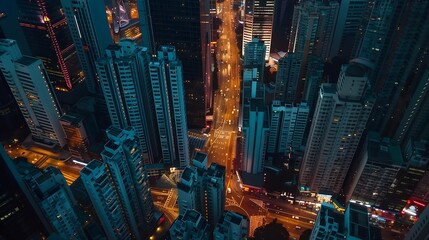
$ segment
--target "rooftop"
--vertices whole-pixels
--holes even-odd
[[[40,59],[35,58],[27,56],[22,56],[20,59],[16,60],[16,64],[17,63],[28,66],[33,64],[38,61],[40,61]]]
[[[207,158],[207,154],[202,152],[197,152],[195,156],[194,157],[195,161],[196,159],[197,161],[202,163]]]

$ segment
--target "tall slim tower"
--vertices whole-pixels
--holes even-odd
[[[155,110],[162,151],[162,157],[165,164],[183,168],[189,164],[189,151],[187,134],[186,115],[182,114],[185,107],[183,84],[182,66],[180,61],[176,57],[176,52],[173,46],[161,46],[156,60],[152,60],[149,65],[150,73],[150,78],[152,83],[153,99],[155,106]]]
[[[154,226],[154,216],[153,218],[154,208],[152,198],[149,189],[148,176],[143,161],[139,140],[134,129],[128,128],[123,130],[115,127],[111,127],[105,131],[109,140],[105,145],[104,151],[100,154],[109,168],[109,172],[118,195],[121,200],[121,204],[131,230],[136,238],[146,238],[148,234]]]
[[[215,163],[211,163],[210,167],[207,170],[207,174],[205,179],[203,180],[205,184],[204,189],[204,205],[203,214],[210,226],[210,229],[214,229],[216,224],[218,223],[224,212],[225,208],[225,167],[221,165]]]
[[[246,171],[246,172],[255,174],[263,172],[263,169],[266,152],[266,146],[268,135],[269,130],[267,113],[266,108],[262,99],[250,99],[250,104],[243,107],[243,117],[242,134],[244,143],[243,152],[243,157],[242,170]]]
[[[41,60],[22,55],[15,40],[3,39],[0,42],[0,62],[1,70],[24,117],[35,141],[47,144],[56,144],[62,147],[66,144],[65,135],[60,123],[61,109],[46,71]]]
[[[337,85],[333,84],[322,84],[320,90],[319,96],[312,123],[300,172],[299,181],[300,186],[309,187],[311,192],[318,192],[322,190],[328,190],[338,194],[347,173],[372,108],[374,100],[367,90],[368,74],[368,70],[365,66],[353,61],[347,65],[343,65]]]
[[[93,160],[80,171],[80,176],[97,214],[107,238],[110,240],[119,239],[130,239],[131,230],[127,222],[125,214],[121,205],[121,200],[110,177],[106,166],[101,161]]]
[[[265,50],[265,60],[269,59],[271,44],[271,39],[273,23],[274,5],[275,0],[249,0],[245,2],[245,10],[243,34],[243,47],[242,52],[244,56],[245,48],[246,44],[252,41],[252,39],[256,37],[263,41],[266,47]]]
[[[19,0],[17,3],[19,11],[18,20],[26,38],[28,44],[34,56],[41,59],[43,61],[52,84],[56,90],[63,91],[67,91],[83,79],[82,71],[65,17],[62,12],[60,0],[49,1],[45,0],[32,1],[26,0]]]
[[[139,138],[141,150],[146,162],[152,163],[158,161],[160,152],[159,141],[157,134],[157,125],[154,112],[155,108],[152,96],[152,89],[149,76],[149,65],[150,57],[147,48],[136,46],[133,40],[125,39],[121,39],[117,45],[109,45],[106,49],[106,56],[98,60],[96,63],[98,73],[112,124],[115,127],[121,128],[134,127]]]
[[[206,0],[199,1],[189,0],[178,1],[174,0],[166,0],[162,1],[156,0],[148,0],[152,25],[152,29],[154,42],[154,49],[159,49],[160,46],[167,45],[175,46],[177,53],[177,57],[182,61],[186,104],[188,124],[188,128],[202,128],[206,126],[205,122],[206,108],[206,92],[212,91],[209,78],[211,70],[211,58],[209,54],[211,38],[211,22],[209,17],[210,13],[209,9],[210,1]]]
[[[76,50],[80,62],[85,76],[88,91],[92,93],[100,94],[101,90],[98,81],[96,70],[95,61],[102,57],[105,49],[108,45],[113,43],[110,33],[106,15],[104,1],[76,0],[61,0],[62,5]]]
[[[284,103],[291,104],[295,102],[295,99],[300,75],[301,63],[300,54],[290,53],[285,56],[279,59],[278,64],[278,69],[276,77],[275,88],[275,100],[278,100]]]
[[[27,183],[33,194],[36,201],[40,207],[44,215],[48,220],[57,234],[66,239],[86,239],[86,237],[76,212],[77,204],[71,191],[66,182],[64,177],[58,169],[54,167],[48,167],[48,168],[32,176],[28,176]]]
[[[196,168],[192,166],[186,167],[181,176],[182,177],[177,185],[178,193],[178,198],[179,214],[183,214],[189,209],[197,209],[197,201],[202,201],[197,194],[197,177],[198,177],[197,173]]]

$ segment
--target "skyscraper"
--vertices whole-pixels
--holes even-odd
[[[183,67],[184,85],[186,96],[186,104],[188,124],[188,128],[202,128],[206,126],[205,122],[206,108],[206,92],[211,91],[208,77],[211,70],[210,56],[208,56],[211,39],[211,24],[208,18],[210,14],[209,9],[210,4],[209,0],[200,1],[186,0],[181,2],[174,0],[167,0],[163,1],[153,0],[149,0],[150,17],[151,17],[154,45],[154,49],[159,49],[160,46],[167,45],[171,45],[175,47],[177,52],[177,57],[182,61]]]
[[[82,70],[70,32],[67,22],[63,13],[60,0],[43,0],[39,1],[17,0],[18,10],[18,19],[28,44],[34,56],[42,60],[46,69],[52,84],[56,90],[63,91],[67,91],[80,82],[83,78]]]
[[[307,124],[309,112],[309,109],[306,103],[297,104],[296,106],[291,104],[281,105],[279,101],[275,100],[272,104],[270,114],[270,127],[267,145],[267,153],[277,153],[288,154],[290,149],[299,150],[303,142],[304,134]]]
[[[298,0],[275,0],[274,6],[275,6],[273,19],[272,38],[271,49],[275,52],[280,51],[287,52],[288,50],[290,34],[294,6]]]
[[[101,161],[93,160],[80,171],[80,176],[97,214],[107,238],[110,240],[117,239],[130,239],[131,230],[127,222],[125,214],[121,205],[121,200],[115,189],[113,182],[108,173],[106,166]]]
[[[58,102],[46,71],[41,60],[26,56],[22,56],[15,40],[4,39],[0,41],[0,60],[1,70],[14,96],[35,141],[50,145],[56,144],[62,147],[66,144],[64,132],[61,126],[59,119],[62,113]]]
[[[172,165],[183,168],[189,164],[189,151],[187,134],[186,117],[182,112],[185,107],[184,100],[183,79],[181,62],[176,57],[176,53],[174,47],[168,46],[161,46],[158,52],[158,58],[151,61],[149,65],[150,79],[152,84],[153,98],[155,106],[155,111],[161,145],[163,162],[168,165]]]
[[[104,151],[100,154],[108,167],[109,172],[118,195],[121,200],[121,204],[131,230],[134,235],[138,238],[145,238],[154,226],[154,208],[152,198],[149,189],[148,177],[141,154],[141,150],[138,137],[136,136],[136,132],[131,127],[123,130],[115,127],[111,127],[105,131],[109,140],[105,145]]]
[[[271,43],[271,39],[273,23],[274,5],[275,0],[250,0],[245,2],[244,16],[243,39],[243,47],[242,52],[244,56],[245,51],[245,47],[247,43],[252,42],[253,38],[258,38],[265,43],[265,49],[264,60],[268,60],[270,55]]]
[[[331,1],[315,0],[317,1],[305,0],[295,5],[291,30],[291,35],[289,43],[289,52],[295,53],[301,60],[301,67],[299,81],[298,82],[296,98],[300,103],[305,82],[300,80],[306,80],[306,74],[309,67],[309,60],[311,56],[317,57],[323,62],[333,55],[331,52],[339,6],[338,1]]]
[[[60,121],[65,133],[65,137],[69,150],[73,157],[80,161],[85,159],[84,155],[88,152],[89,145],[89,141],[83,122],[83,117],[76,114],[70,113],[63,115],[60,119]]]
[[[266,147],[269,129],[268,122],[267,112],[266,108],[262,99],[250,99],[250,104],[243,107],[243,123],[242,127],[243,145],[243,151],[242,170],[254,174],[263,172],[263,169],[266,152]]]
[[[202,201],[197,194],[197,184],[198,178],[197,180],[198,174],[197,176],[196,168],[192,166],[186,167],[181,176],[179,183],[177,184],[178,194],[178,200],[179,214],[184,214],[189,209],[197,209],[197,201]]]
[[[291,104],[295,102],[295,100],[300,74],[301,64],[301,60],[299,55],[294,53],[290,53],[279,59],[278,64],[278,69],[276,77],[275,88],[275,97],[274,95],[275,100],[279,100],[283,103]]]
[[[300,186],[304,186],[309,187],[311,192],[318,192],[321,190],[328,190],[338,194],[349,168],[373,105],[373,98],[368,90],[368,68],[354,60],[342,67],[337,85],[333,84],[322,84],[309,135],[300,172],[299,181]]]
[[[225,209],[225,167],[221,165],[215,163],[211,163],[207,170],[207,174],[205,179],[203,179],[204,185],[204,208],[202,211],[212,231],[220,219]]]
[[[100,94],[101,91],[96,73],[96,60],[103,56],[104,50],[108,45],[113,43],[110,33],[106,15],[104,1],[74,0],[61,0],[62,7],[69,27],[76,51],[84,73],[87,86],[89,92],[92,93]]]
[[[31,176],[26,176],[28,185],[33,194],[35,200],[42,210],[44,217],[48,219],[54,231],[62,237],[65,238],[86,239],[82,226],[78,219],[78,215],[75,211],[77,208],[77,204],[68,185],[67,184],[64,177],[58,169],[53,167],[48,167],[48,168]]]
[[[154,112],[155,110],[152,94],[152,88],[149,76],[149,66],[150,56],[146,48],[142,47],[136,46],[133,40],[125,39],[121,39],[117,45],[109,45],[106,49],[106,56],[99,59],[96,63],[97,69],[110,117],[112,126],[120,128],[134,127],[139,138],[141,150],[146,162],[153,163],[158,161],[160,152],[159,141],[157,135],[157,125]]]

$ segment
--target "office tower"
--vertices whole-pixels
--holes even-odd
[[[291,30],[291,35],[289,43],[289,52],[292,52],[299,56],[301,60],[300,80],[306,80],[306,74],[309,67],[309,57],[314,56],[324,61],[333,56],[332,52],[332,43],[334,35],[336,19],[338,14],[339,4],[337,1],[328,1],[318,0],[314,1],[309,0],[303,1],[295,5]],[[299,81],[300,83],[297,90],[297,100],[300,101],[303,89],[303,81]]]
[[[115,43],[118,43],[122,38],[131,39],[140,44],[142,39],[142,34],[140,30],[140,25],[137,2],[136,0],[122,0],[116,1],[106,2],[106,12],[112,38]]]
[[[101,94],[101,90],[98,82],[98,78],[96,72],[96,60],[103,56],[104,50],[108,45],[113,43],[110,33],[106,15],[106,11],[104,1],[74,0],[61,0],[62,7],[67,21],[76,50],[85,78],[88,90],[90,93]]]
[[[177,53],[177,57],[182,61],[183,67],[184,86],[186,95],[186,107],[187,111],[188,127],[193,128],[200,129],[206,126],[205,119],[207,102],[206,95],[213,89],[209,89],[211,80],[209,79],[211,72],[211,57],[208,55],[211,41],[211,35],[210,20],[208,18],[210,14],[209,9],[210,4],[209,0],[200,1],[186,0],[181,2],[174,0],[159,1],[157,0],[149,0],[149,6],[152,25],[154,44],[154,49],[159,49],[160,46],[167,45],[175,46]]]
[[[154,44],[155,44],[153,36],[152,23],[150,10],[149,1],[136,0],[137,7],[140,26],[140,29],[142,41],[142,45],[147,48],[150,53],[155,53],[155,48]]]
[[[275,5],[273,19],[272,38],[271,49],[275,52],[281,51],[286,52],[288,51],[289,40],[293,14],[294,6],[298,0],[275,0],[274,7]]]
[[[83,79],[82,69],[79,62],[75,47],[73,43],[68,24],[62,11],[60,0],[43,0],[39,1],[17,0],[18,12],[18,17],[19,23],[34,57],[40,58],[43,62],[52,84],[56,90],[63,91],[68,91],[71,89]]]
[[[282,102],[290,104],[295,102],[295,98],[296,94],[299,77],[301,64],[300,56],[294,53],[290,53],[279,59],[278,64],[278,69],[276,77],[275,88],[275,94],[274,99]]]
[[[178,200],[179,214],[184,214],[189,209],[197,209],[197,201],[202,201],[197,195],[197,175],[196,168],[192,166],[186,167],[181,176],[179,183],[177,184],[178,194]]]
[[[18,13],[16,3],[15,1],[9,3],[9,11],[0,12],[0,38],[12,39],[17,41],[19,47],[21,51],[24,55],[31,55],[31,51],[24,34],[19,24],[18,19]]]
[[[328,190],[334,193],[339,193],[344,180],[349,168],[373,105],[373,98],[368,90],[368,69],[363,65],[354,60],[347,65],[343,65],[340,74],[337,84],[322,84],[320,90],[319,96],[307,142],[299,178],[300,186],[309,187],[311,192],[318,192],[321,190]]]
[[[417,86],[409,101],[393,137],[393,142],[400,144],[405,144],[413,139],[429,141],[429,126],[427,123],[427,119],[429,119],[429,86],[429,70],[426,69],[422,76],[417,81]]]
[[[25,192],[21,189],[26,189],[24,183],[17,171],[14,160],[9,157],[0,143],[0,235],[5,239],[38,239],[43,231],[42,222],[38,218],[31,205],[27,200]]]
[[[111,127],[105,131],[109,140],[105,145],[104,150],[101,154],[103,160],[108,166],[109,172],[118,195],[121,200],[121,204],[131,230],[133,234],[137,238],[145,238],[147,234],[151,231],[154,226],[154,208],[152,199],[149,188],[148,178],[141,154],[141,150],[138,138],[134,129],[128,128],[123,130],[115,127]]]
[[[242,127],[243,147],[243,151],[242,170],[253,174],[262,173],[263,169],[266,152],[266,146],[268,135],[269,130],[267,113],[266,108],[262,99],[251,99],[249,105],[243,107],[243,123]]]
[[[65,133],[65,137],[69,150],[73,157],[77,160],[83,160],[85,159],[84,155],[88,152],[89,142],[83,122],[83,117],[76,114],[71,113],[63,115],[60,119],[60,121]]]
[[[204,204],[204,208],[202,211],[212,231],[224,212],[225,206],[225,167],[221,165],[215,163],[211,163],[210,167],[207,170],[207,174],[205,179],[203,179],[204,185],[204,199],[203,197]]]
[[[70,238],[75,239],[87,239],[78,218],[76,211],[77,205],[73,195],[62,174],[57,168],[49,167],[48,168],[31,176],[27,175],[26,178],[27,185],[33,194],[35,200],[41,208],[44,216],[49,222],[55,232],[62,237],[68,239]]]
[[[292,150],[299,150],[302,144],[305,130],[306,129],[309,112],[309,109],[306,103],[294,105],[289,104],[281,105],[279,101],[275,100],[272,104],[270,114],[270,127],[267,148],[267,153],[278,153],[286,155]]]
[[[136,131],[137,135],[140,140],[140,145],[145,162],[153,163],[158,160],[160,151],[159,142],[157,135],[157,126],[154,111],[154,106],[152,89],[149,77],[149,65],[150,57],[147,48],[136,46],[133,40],[125,39],[121,39],[117,45],[110,45],[106,48],[105,57],[99,59],[96,63],[98,74],[111,121],[112,126],[119,128],[133,127]]]
[[[427,224],[429,220],[429,207],[426,207],[419,217],[418,221],[415,223],[405,236],[405,240],[418,240],[422,239],[427,240],[429,235],[429,224]]]
[[[346,0],[340,2],[340,5],[338,15],[335,26],[335,32],[333,37],[332,42],[331,56],[336,56],[339,52],[345,59],[349,59],[353,52],[354,46],[356,41],[359,41],[362,25],[362,21],[366,20],[369,16],[371,8],[372,3],[368,0]]]
[[[189,209],[184,214],[180,214],[176,220],[174,221],[169,230],[170,238],[176,240],[182,239],[193,240],[209,240],[210,238],[209,232],[210,234],[209,226],[202,215],[193,209]]]
[[[265,45],[265,49],[264,60],[268,60],[270,56],[271,40],[272,30],[273,24],[274,4],[274,0],[250,0],[245,2],[244,16],[243,37],[243,47],[242,51],[244,56],[245,50],[245,46],[250,42],[256,37],[263,41]]]
[[[213,233],[213,240],[223,240],[244,239],[247,237],[249,229],[249,219],[243,215],[230,211],[225,211],[221,218],[217,224]]]
[[[369,225],[368,212],[366,207],[355,203],[349,203],[345,213],[343,214],[334,209],[333,205],[326,203],[322,203],[322,204],[314,224],[310,239],[358,239],[367,240],[371,239],[370,229]]]
[[[197,170],[197,185],[195,193],[196,195],[196,199],[200,199],[196,203],[196,209],[202,213],[202,214],[206,214],[203,212],[204,206],[204,200],[205,196],[204,191],[204,183],[206,182],[202,181],[206,178],[206,170],[208,162],[208,155],[205,153],[201,152],[197,152],[192,160],[192,164]]]
[[[112,180],[109,175],[106,165],[101,162],[96,160],[93,160],[81,170],[80,175],[86,190],[92,202],[107,239],[111,240],[118,239],[131,239],[131,230],[127,222],[127,220],[120,201],[121,201],[120,197],[117,193]]]
[[[351,167],[349,172],[353,172],[354,176],[352,181],[349,185],[349,191],[345,191],[347,200],[353,199],[362,202],[366,202],[373,206],[380,206],[381,204],[387,196],[390,185],[394,184],[394,180],[398,173],[403,168],[404,162],[400,147],[391,143],[388,139],[383,139],[377,132],[369,131],[367,135],[365,142],[358,156],[357,161],[359,162],[356,168]]]
[[[254,38],[253,41],[246,44],[244,52],[243,76],[243,80],[241,94],[242,95],[241,102],[242,111],[245,106],[249,106],[250,99],[260,99],[265,100],[265,86],[263,81],[264,73],[264,66],[265,62],[264,57],[266,47],[262,41],[260,41],[256,38]],[[240,121],[243,122],[243,110],[240,114]]]
[[[363,56],[371,60],[375,66],[375,70],[373,76],[373,88],[377,96],[377,101],[368,124],[369,128],[380,132],[387,137],[394,137],[397,132],[398,136],[393,139],[399,143],[404,144],[404,140],[401,132],[407,129],[407,123],[415,117],[411,113],[417,105],[406,104],[416,100],[423,93],[421,88],[418,83],[422,81],[426,81],[427,75],[426,73],[428,61],[426,54],[429,49],[426,41],[429,37],[429,20],[426,13],[429,9],[429,2],[419,3],[415,2],[408,4],[402,1],[377,1],[374,6],[373,12],[363,42],[359,56]],[[373,21],[374,17],[379,21]],[[399,16],[394,18],[390,16]]]
[[[21,111],[35,141],[45,144],[50,145],[56,144],[62,147],[66,144],[64,133],[59,120],[62,113],[58,102],[46,71],[41,60],[34,58],[22,55],[15,40],[4,39],[0,41],[0,60],[1,70]]]
[[[182,168],[186,167],[189,163],[189,151],[186,121],[186,115],[181,114],[185,107],[184,97],[182,68],[181,63],[176,57],[176,52],[173,46],[161,46],[156,60],[152,60],[149,65],[150,79],[152,84],[153,98],[155,106],[155,111],[161,145],[163,162],[167,165],[173,165]]]

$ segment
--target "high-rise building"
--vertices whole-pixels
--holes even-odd
[[[149,8],[152,25],[154,44],[154,49],[159,49],[160,46],[167,45],[171,45],[175,47],[177,52],[177,57],[182,61],[183,67],[184,86],[186,95],[186,105],[188,124],[188,128],[196,128],[200,129],[206,126],[205,122],[207,93],[213,90],[210,88],[211,58],[208,53],[210,52],[211,33],[209,13],[210,0],[206,0],[197,2],[192,0],[185,0],[181,2],[174,0],[159,1],[157,0],[149,0]],[[144,36],[145,30],[142,30]]]
[[[246,43],[252,42],[253,38],[257,38],[264,42],[265,48],[264,60],[268,60],[270,55],[271,43],[271,39],[273,23],[274,5],[275,0],[250,0],[245,2],[244,15],[243,38],[243,47],[242,52],[244,56]]]
[[[48,168],[31,176],[26,176],[27,185],[32,192],[35,200],[40,207],[44,216],[50,223],[54,231],[63,238],[70,239],[86,239],[83,229],[76,213],[77,205],[76,201],[69,187],[66,182],[64,177],[58,169],[54,167],[48,167]]]
[[[73,157],[79,160],[85,160],[84,154],[85,156],[88,151],[89,145],[89,141],[83,122],[83,117],[79,115],[71,113],[63,115],[60,119],[60,121],[65,133],[65,138],[67,142],[68,148]]]
[[[249,229],[249,219],[243,215],[230,211],[225,211],[221,218],[217,224],[213,233],[213,240],[225,240],[244,239],[247,237]]]
[[[152,199],[149,188],[148,177],[143,161],[139,140],[134,129],[130,128],[122,129],[111,127],[105,131],[109,140],[105,145],[103,152],[101,154],[103,160],[108,166],[109,172],[118,195],[121,200],[122,210],[126,215],[128,223],[133,234],[137,238],[146,238],[154,226],[154,208]]]
[[[276,76],[275,88],[275,92],[274,99],[289,104],[291,104],[295,102],[296,93],[299,79],[300,75],[301,63],[300,56],[294,53],[290,53],[279,59],[278,64],[278,70]]]
[[[309,60],[308,70],[307,71],[305,84],[303,94],[303,101],[304,101],[309,105],[310,111],[310,118],[312,117],[314,112],[315,106],[317,102],[318,96],[318,92],[320,88],[320,83],[321,85],[323,75],[324,67],[323,61],[317,57],[312,56]]]
[[[160,149],[155,114],[155,109],[153,100],[152,88],[149,76],[149,66],[150,56],[147,49],[143,47],[136,46],[133,40],[125,39],[121,39],[117,45],[109,45],[106,49],[106,56],[99,59],[96,63],[98,74],[111,121],[112,126],[120,128],[132,127],[136,130],[143,156],[147,163],[155,163],[159,158]]]
[[[155,112],[161,145],[163,162],[168,165],[173,165],[182,168],[186,167],[189,163],[189,150],[187,133],[186,116],[182,112],[185,107],[184,96],[182,68],[181,62],[176,57],[176,52],[173,46],[161,46],[156,60],[152,60],[149,65],[150,79],[152,84],[153,98],[155,106]]]
[[[243,80],[241,92],[241,104],[240,119],[239,128],[243,128],[244,117],[243,112],[244,113],[243,109],[249,106],[251,99],[260,99],[265,102],[265,86],[263,81],[264,73],[264,56],[266,47],[263,42],[258,40],[257,38],[254,38],[252,42],[247,43],[245,47],[243,73]]]
[[[0,143],[0,223],[0,236],[6,239],[36,239],[44,233],[42,221],[39,220],[31,205],[27,200],[26,191],[29,195],[33,195],[28,191],[22,189],[26,189],[25,184],[20,175],[18,174],[15,163],[16,160],[12,160],[7,154],[2,145]]]
[[[390,186],[393,184],[398,173],[403,167],[404,161],[402,157],[402,153],[399,146],[393,144],[387,139],[382,139],[380,135],[373,131],[369,131],[365,140],[364,146],[362,147],[357,159],[359,163],[355,169],[351,167],[349,171],[353,172],[353,179],[348,191],[345,191],[347,202],[351,199],[362,202],[366,202],[373,206],[380,206],[386,197]]]
[[[404,145],[408,139],[404,139],[411,123],[415,119],[421,114],[417,109],[419,96],[421,102],[426,97],[421,84],[428,78],[426,71],[428,62],[427,53],[429,47],[426,40],[429,36],[429,20],[426,13],[429,9],[429,1],[421,4],[415,2],[408,4],[402,1],[376,1],[363,40],[359,56],[371,60],[375,67],[372,78],[372,85],[377,98],[368,126],[371,130],[379,131],[384,136],[392,138],[396,142]],[[424,131],[423,128],[416,131]]]
[[[197,194],[197,181],[198,174],[197,176],[196,168],[192,166],[186,167],[181,176],[181,179],[177,185],[178,193],[178,200],[179,214],[184,214],[189,209],[197,209],[197,201],[202,201]]]
[[[309,112],[309,109],[306,103],[297,104],[296,106],[290,104],[282,105],[281,106],[280,101],[275,100],[272,104],[270,114],[270,127],[267,148],[267,153],[280,153],[285,154],[289,153],[291,149],[295,150],[299,150],[303,142],[304,134],[307,124]]]
[[[349,203],[344,214],[344,223],[345,239],[355,239],[368,240],[372,239],[371,236],[369,220],[368,210],[366,206],[359,204],[353,203]]]
[[[96,60],[103,56],[104,50],[108,45],[113,43],[110,33],[106,15],[106,9],[103,1],[75,0],[61,0],[64,14],[67,20],[68,27],[69,27],[76,51],[84,73],[87,86],[89,92],[92,93],[100,94],[101,90],[98,82],[98,78],[96,72]]]
[[[294,6],[298,0],[275,0],[274,7],[275,5],[273,20],[272,36],[271,51],[276,52],[280,51],[287,52],[288,50],[290,33],[292,21]]]
[[[96,160],[93,160],[80,171],[80,176],[97,214],[99,220],[106,236],[109,240],[118,239],[131,239],[130,233],[132,232],[127,222],[126,216],[121,206],[121,200],[115,189],[113,182],[109,175],[106,165],[101,162]]]
[[[331,56],[335,56],[340,52],[345,59],[349,59],[352,54],[353,49],[356,41],[359,41],[360,34],[362,26],[362,21],[367,19],[371,9],[371,4],[372,4],[370,0],[346,0],[340,2],[340,5],[337,20],[335,26],[335,31],[332,42]]]
[[[193,166],[185,168],[180,181],[178,184],[179,196],[178,195],[179,212],[182,214],[188,210],[193,209],[201,213],[209,224],[212,231],[224,212],[225,204],[225,168],[224,166],[213,163],[207,168],[207,154],[201,152],[197,152],[193,160]]]
[[[368,89],[368,68],[354,60],[347,65],[343,65],[337,84],[322,84],[320,90],[319,96],[307,142],[299,178],[299,185],[305,187],[309,187],[310,191],[317,192],[321,190],[328,190],[334,193],[339,193],[357,147],[373,105],[373,98]]]
[[[335,28],[339,7],[339,3],[336,1],[328,1],[318,0],[314,1],[306,0],[295,5],[291,30],[291,35],[289,43],[289,52],[295,53],[301,60],[300,80],[298,86],[296,100],[301,101],[304,84],[302,80],[306,80],[306,74],[309,67],[309,60],[311,56],[317,57],[324,62],[330,57],[332,57],[331,49],[334,36]]]
[[[205,179],[203,179],[204,185],[204,196],[203,200],[204,204],[204,208],[202,211],[212,231],[224,212],[225,206],[225,167],[221,165],[215,163],[211,163],[207,170],[207,174]]]
[[[47,1],[43,0],[39,1],[17,0],[18,12],[18,17],[19,23],[24,34],[33,56],[41,59],[46,69],[52,84],[56,90],[63,91],[67,91],[71,89],[83,79],[83,75],[75,47],[73,43],[69,28],[63,12],[60,0]]]
[[[30,130],[34,140],[38,142],[50,145],[55,144],[62,147],[66,144],[65,135],[60,123],[61,110],[47,73],[41,60],[34,58],[22,55],[15,40],[4,39],[0,41],[0,60],[1,70],[6,80]]]
[[[265,105],[262,99],[250,99],[250,104],[243,107],[243,121],[242,126],[243,148],[242,170],[246,171],[246,172],[255,174],[258,173],[262,173],[263,169],[266,152],[266,147],[269,129],[268,123],[267,110]]]
[[[171,239],[177,240],[181,239],[194,240],[209,240],[210,238],[209,232],[210,234],[209,226],[204,218],[200,213],[192,209],[188,209],[184,214],[180,214],[176,220],[174,221],[169,230],[170,235]]]

